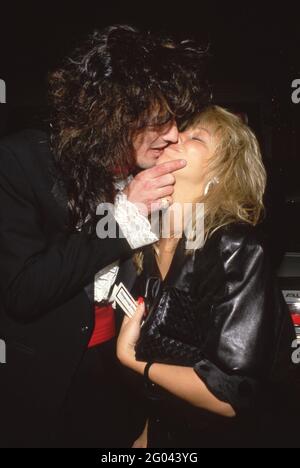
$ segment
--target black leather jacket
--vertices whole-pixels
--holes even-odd
[[[161,287],[155,308],[136,350],[138,359],[142,360],[193,366],[195,371],[215,396],[223,401],[229,402],[238,414],[253,407],[263,385],[283,381],[291,366],[292,343],[295,338],[294,328],[283,298],[270,267],[267,248],[259,229],[243,223],[227,225],[216,231],[201,249],[192,254],[186,254],[184,239],[180,241],[166,278],[162,282],[151,245],[145,250],[144,269],[134,286],[135,294],[144,295],[147,281],[150,277],[160,279]],[[156,330],[159,325],[161,340],[153,342],[151,327]]]

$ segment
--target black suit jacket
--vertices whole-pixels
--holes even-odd
[[[28,130],[0,141],[0,339],[5,340],[7,348],[7,364],[0,365],[0,395],[1,429],[15,431],[22,421],[23,414],[33,418],[42,413],[44,422],[53,416],[64,400],[73,374],[89,341],[94,323],[93,302],[89,299],[86,288],[93,283],[94,275],[102,268],[118,259],[123,261],[131,256],[132,250],[125,239],[100,239],[94,234],[89,234],[84,231],[72,234],[66,233],[67,211],[67,198],[63,187],[56,176],[47,135],[42,132]]]

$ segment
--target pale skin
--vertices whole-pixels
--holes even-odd
[[[207,164],[213,156],[217,141],[210,129],[198,126],[179,135],[178,141],[167,148],[158,159],[157,164],[175,161],[179,157],[186,159],[187,165],[182,169],[176,172],[176,182],[174,186],[173,201],[177,203],[196,203],[202,196],[207,182],[206,177]],[[187,367],[155,363],[150,367],[149,376],[151,381],[165,389],[179,398],[185,400],[196,407],[201,408],[222,416],[231,418],[236,415],[231,405],[216,398],[194,371],[192,367]],[[140,335],[140,328],[142,319],[145,312],[145,304],[139,304],[135,314],[131,319],[125,316],[118,340],[117,349],[117,355],[122,364],[143,375],[146,363],[135,360],[135,345]],[[162,278],[164,279],[170,267],[175,252],[178,239],[160,239],[159,244],[160,255],[157,259]],[[133,447],[147,447],[147,425],[142,434],[134,443]]]

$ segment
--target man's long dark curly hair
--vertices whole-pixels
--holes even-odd
[[[115,195],[114,181],[117,175],[124,178],[135,166],[135,156],[133,146],[133,138],[148,125],[160,126],[175,118],[179,123],[197,112],[207,103],[208,89],[204,73],[205,50],[191,41],[176,42],[172,39],[139,31],[131,26],[110,26],[103,31],[96,31],[69,57],[65,61],[61,68],[50,74],[49,79],[50,102],[53,112],[51,123],[51,145],[64,183],[68,193],[71,229],[82,224],[87,219],[96,220],[96,207],[101,202],[113,202]]]

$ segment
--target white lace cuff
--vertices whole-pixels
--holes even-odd
[[[145,216],[141,214],[136,205],[127,200],[127,196],[121,192],[117,194],[115,201],[115,210],[114,212],[115,218],[128,242],[132,249],[136,249],[153,243],[158,241],[158,237],[151,231],[151,225],[149,221]]]

